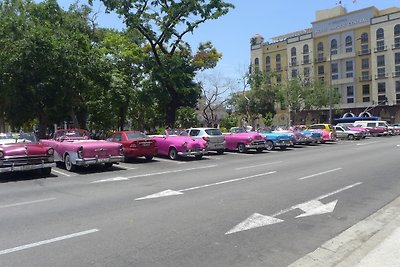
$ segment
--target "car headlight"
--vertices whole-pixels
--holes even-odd
[[[83,157],[83,148],[81,145],[78,149],[77,154],[78,158],[82,159]]]
[[[54,153],[54,149],[53,148],[49,148],[47,151],[48,156],[49,155],[53,155]]]
[[[3,158],[4,156],[4,154],[1,150],[0,152],[0,158]]]
[[[186,141],[181,145],[186,148],[187,148],[188,144]]]

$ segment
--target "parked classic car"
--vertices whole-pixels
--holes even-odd
[[[363,138],[367,138],[365,137],[371,134],[370,133],[368,129],[369,128],[359,126],[359,127],[353,125],[353,123],[339,123],[335,126],[346,126],[350,128],[350,129],[355,131],[359,131],[363,133]]]
[[[150,162],[153,158],[153,157],[157,155],[158,150],[156,141],[153,140],[145,134],[141,132],[135,131],[120,131],[112,134],[110,138],[107,139],[108,141],[115,142],[122,144],[125,158],[127,160],[134,158],[141,157],[145,157]]]
[[[206,152],[207,144],[206,140],[200,139],[196,139],[188,136],[185,130],[179,130],[169,129],[165,131],[165,135],[155,135],[151,138],[157,142],[158,150],[158,154],[161,155],[168,156],[170,159],[175,160],[180,156],[184,156],[185,157],[190,156],[194,156],[198,159],[201,159]]]
[[[274,130],[273,133],[285,133],[290,135],[291,136],[291,140],[293,144],[293,146],[297,144],[305,144],[307,140],[307,137],[300,131],[299,131],[292,129],[284,129],[280,127]]]
[[[50,147],[39,143],[34,133],[10,133],[8,134],[0,134],[0,173],[20,171],[38,170],[41,171],[42,175],[49,175],[51,172],[51,168],[55,166],[53,154],[54,154],[54,150]]]
[[[200,138],[204,140],[208,143],[207,146],[207,151],[215,151],[219,154],[223,154],[225,150],[226,146],[226,142],[224,136],[220,130],[216,128],[191,128],[186,130],[186,131],[190,137],[198,139]]]
[[[335,130],[332,125],[324,123],[320,124],[314,124],[309,126],[308,129],[320,132],[322,134],[322,138],[321,143],[324,143],[330,141],[336,141],[337,139],[336,131]]]
[[[89,139],[90,135],[88,131],[79,129],[63,129],[55,132],[53,139],[42,139],[41,142],[53,148],[55,152],[54,157],[56,162],[62,162],[65,164],[65,168],[69,171],[74,171],[77,166],[87,166],[91,165],[104,164],[107,168],[111,167],[114,163],[118,163],[124,160],[122,145],[114,142],[110,142],[102,140],[97,140]]]
[[[389,129],[388,124],[384,121],[355,121],[354,124],[354,126],[367,128],[371,136],[377,137],[378,136],[384,136],[389,134]]]
[[[261,128],[256,131],[266,138],[266,151],[270,151],[278,147],[282,150],[286,149],[288,147],[293,146],[293,144],[291,140],[292,136],[290,134],[286,133],[273,133],[271,128]]]
[[[354,140],[354,139],[359,140],[364,137],[364,132],[358,131],[353,130],[346,126],[340,126],[336,125],[338,126],[334,126],[334,128],[336,132],[337,138],[341,139]]]
[[[254,132],[247,132],[245,128],[234,127],[230,129],[230,133],[224,134],[225,139],[226,143],[226,148],[229,150],[237,150],[241,153],[245,153],[250,149],[254,149],[258,152],[262,152],[266,147],[266,143],[265,139],[261,134]]]

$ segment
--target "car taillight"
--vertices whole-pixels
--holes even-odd
[[[210,140],[210,138],[208,137],[202,137],[204,141],[209,142]]]
[[[121,145],[120,144],[119,153],[122,157],[124,155],[123,146]]]
[[[3,158],[4,156],[4,154],[1,150],[0,152],[0,158]]]
[[[82,159],[83,157],[83,147],[82,146],[78,148],[77,154],[78,158]]]
[[[53,155],[54,153],[54,149],[53,148],[49,148],[47,151],[48,156],[49,155]]]

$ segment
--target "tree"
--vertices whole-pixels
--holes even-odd
[[[199,104],[199,108],[202,117],[206,122],[208,126],[212,126],[217,123],[216,116],[216,111],[224,109],[225,104],[227,101],[226,95],[228,91],[232,89],[233,81],[230,79],[222,77],[220,74],[210,74],[206,75],[200,76],[200,82],[202,90],[202,95],[201,100]]]
[[[189,128],[198,125],[199,121],[198,121],[196,113],[194,109],[189,107],[180,107],[177,111],[177,118],[176,125],[177,123],[178,127],[185,128]]]
[[[183,0],[179,1],[147,0],[122,1],[116,0],[102,0],[108,11],[114,11],[124,18],[125,23],[129,29],[134,29],[141,33],[148,43],[150,60],[149,68],[155,81],[160,84],[157,88],[161,91],[158,95],[159,105],[162,105],[166,113],[166,122],[172,126],[175,121],[176,111],[179,106],[195,106],[184,102],[185,96],[191,95],[190,90],[197,91],[198,87],[192,82],[196,71],[213,67],[221,56],[209,43],[200,45],[197,54],[192,56],[188,44],[183,39],[186,35],[191,33],[202,24],[209,20],[216,19],[226,14],[233,5],[219,0]]]
[[[52,123],[72,119],[75,125],[80,124],[85,127],[86,112],[84,92],[92,82],[94,85],[97,81],[96,77],[92,79],[98,72],[93,66],[95,61],[91,52],[91,30],[88,17],[91,9],[86,6],[72,6],[69,11],[62,10],[55,0],[50,0],[39,3],[20,0],[3,1],[0,5],[0,44],[2,48],[0,55],[0,79],[6,100],[0,100],[4,102],[5,115],[12,126],[17,127],[38,117],[40,136],[44,136],[46,126],[52,125]]]

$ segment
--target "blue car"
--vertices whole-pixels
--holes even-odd
[[[267,143],[266,148],[267,151],[270,151],[278,147],[282,150],[286,149],[288,147],[293,146],[293,142],[291,140],[291,135],[287,133],[273,133],[271,129],[269,128],[260,128],[262,129],[258,129],[258,132],[265,137]]]
[[[306,139],[305,144],[310,144],[315,143],[313,144],[319,143],[323,140],[322,137],[322,133],[310,130],[302,130],[304,131],[300,131],[306,136]]]

